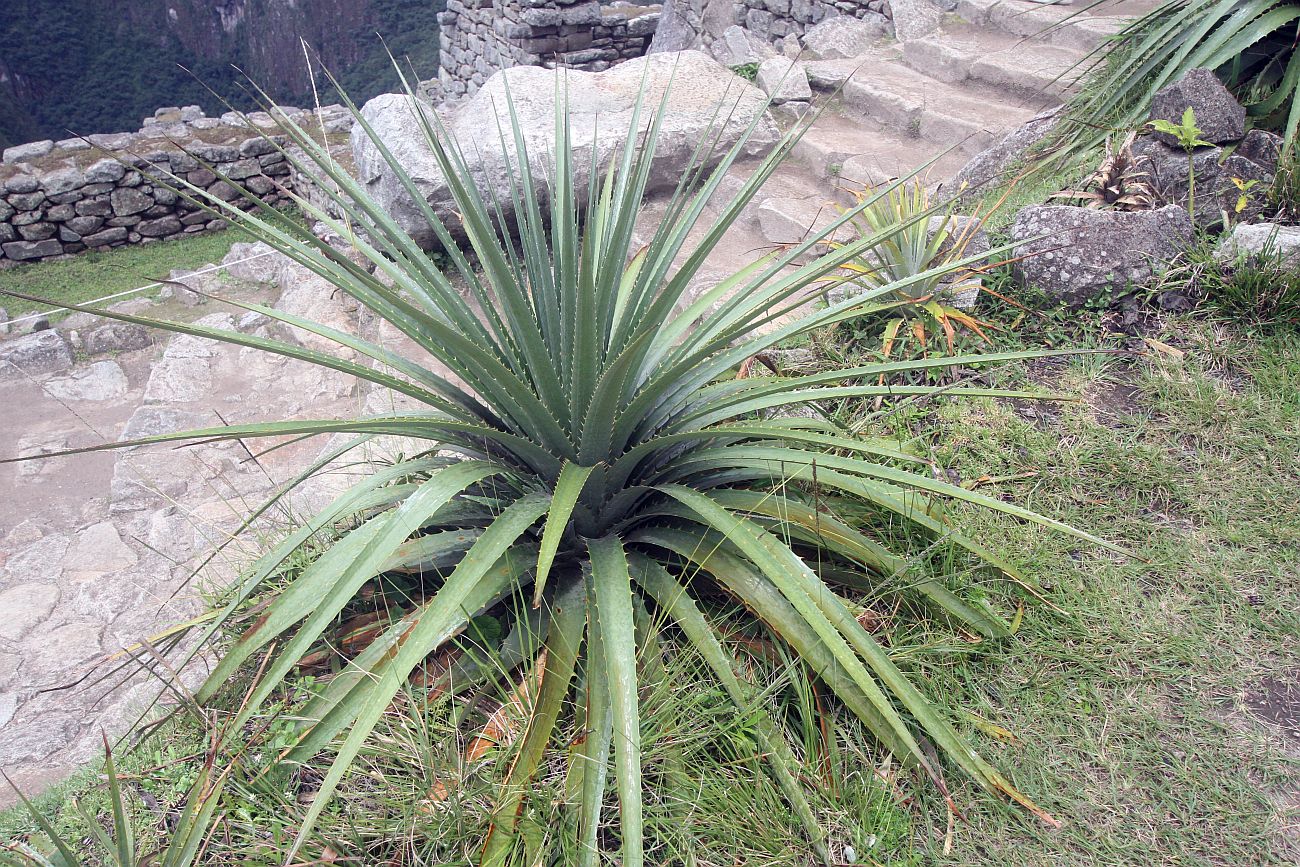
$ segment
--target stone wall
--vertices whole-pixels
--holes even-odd
[[[440,82],[446,94],[453,97],[475,92],[497,70],[525,65],[552,67],[562,65],[589,71],[603,71],[615,63],[645,54],[657,26],[660,6],[603,5],[595,0],[448,0],[446,11],[440,14]]]
[[[250,114],[247,121],[234,113],[208,119],[197,106],[159,109],[139,132],[96,135],[59,141],[34,142],[5,150],[0,165],[0,265],[44,259],[223,228],[227,225],[180,196],[159,180],[173,175],[206,190],[212,197],[244,207],[248,203],[234,186],[218,178],[217,171],[273,203],[284,199],[290,183],[289,165],[267,137],[277,140],[278,121],[265,113]],[[351,119],[340,106],[321,108],[321,119],[330,132],[345,132]],[[305,119],[308,114],[296,109],[285,109],[294,119]]]
[[[843,16],[861,19],[870,23],[882,33],[891,31],[892,10],[890,0],[667,0],[663,12],[663,21],[652,47],[652,51],[672,51],[696,48],[708,51],[722,62],[732,65],[757,59],[736,45],[725,45],[729,29],[734,43],[737,38],[732,28],[744,28],[744,39],[753,38],[774,46],[794,57],[803,48],[801,38],[808,29],[829,18]]]
[[[830,17],[845,16],[874,20],[889,17],[889,3],[884,0],[787,0],[736,0],[733,4],[734,23],[739,25],[775,44],[780,44],[785,37],[792,35],[801,37],[808,28]]]

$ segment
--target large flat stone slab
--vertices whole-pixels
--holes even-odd
[[[666,98],[666,109],[651,170],[650,190],[674,187],[701,142],[717,139],[712,150],[718,160],[755,120],[759,123],[745,151],[749,156],[767,151],[778,139],[774,123],[762,116],[767,101],[763,93],[702,52],[688,51],[651,55],[624,63],[600,74],[519,66],[495,74],[472,98],[440,113],[441,122],[462,150],[481,194],[509,209],[519,161],[510,135],[511,115],[506,93],[513,105],[536,182],[545,196],[553,169],[557,76],[563,76],[574,156],[575,190],[581,206],[588,188],[587,175],[593,162],[602,169],[621,149],[628,134],[643,135],[649,128],[660,102]],[[417,112],[434,109],[405,95],[385,94],[370,100],[361,112],[413,180],[421,196],[452,232],[458,231],[459,223],[451,193],[419,124]],[[374,144],[358,124],[351,138],[359,179],[371,194],[420,245],[431,250],[439,243],[433,228]],[[633,130],[633,113],[644,80],[643,109]]]

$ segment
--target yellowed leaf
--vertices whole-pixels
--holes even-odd
[[[1185,352],[1153,338],[1143,338],[1145,343],[1151,348],[1157,352],[1175,360],[1181,362],[1185,357]]]
[[[544,649],[539,656],[532,675],[524,678],[507,699],[489,718],[483,729],[471,742],[465,756],[467,764],[479,761],[492,747],[508,747],[518,736],[524,724],[531,715],[546,665],[546,653]]]

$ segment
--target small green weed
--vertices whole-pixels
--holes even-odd
[[[1158,132],[1173,136],[1188,156],[1188,213],[1195,220],[1195,165],[1190,156],[1199,147],[1213,146],[1211,142],[1206,141],[1202,138],[1203,132],[1197,124],[1194,109],[1189,105],[1182,115],[1181,122],[1177,124],[1164,119],[1157,119],[1150,121],[1150,126]]]

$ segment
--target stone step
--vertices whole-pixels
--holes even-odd
[[[1034,38],[1037,43],[1064,47],[1084,52],[1092,52],[1133,18],[1150,11],[1160,4],[1155,0],[1112,0],[1095,5],[1042,4],[1025,0],[958,0],[955,13],[967,23],[1001,31],[1014,36]]]
[[[823,112],[794,149],[793,156],[809,169],[813,176],[829,180],[832,186],[845,190],[853,190],[882,183],[908,173],[936,156],[939,160],[926,172],[924,180],[931,182],[946,180],[962,166],[964,157],[956,153],[943,153],[946,149],[941,145],[904,134],[900,135],[871,120],[860,117],[849,117],[831,110]]]
[[[777,245],[793,245],[804,241],[811,233],[823,231],[843,215],[842,206],[834,199],[814,194],[801,197],[772,197],[759,202],[756,208],[759,231],[766,242]],[[831,239],[842,243],[855,238],[854,229],[847,225],[832,234]],[[805,259],[811,259],[814,254],[808,254]]]
[[[789,158],[776,169],[728,228],[727,240],[714,255],[714,259],[729,251],[743,251],[745,256],[762,246],[759,206],[768,199],[799,199],[816,198],[848,204],[852,200],[822,175],[814,173],[798,159]],[[694,230],[696,235],[703,235],[742,188],[761,163],[756,159],[740,160],[731,167],[706,206],[704,214]],[[669,196],[663,192],[649,196],[638,217],[638,245],[648,243],[650,235],[662,219]],[[693,242],[687,244],[688,250],[694,247]]]
[[[1009,130],[1026,121],[1042,108],[1041,104],[973,83],[954,84],[940,81],[916,71],[900,61],[858,58],[840,93],[846,114],[859,114],[879,124],[895,136],[916,138],[973,155],[990,146]]]
[[[905,43],[902,50],[903,62],[912,69],[944,82],[957,83],[970,81],[1037,102],[1045,108],[1075,90],[1078,77],[1086,68],[1086,54],[1075,49],[1060,46],[1040,44],[1027,38],[968,25],[958,25],[928,36]]]
[[[838,215],[836,208],[838,191],[823,178],[816,177],[796,160],[787,160],[772,175],[736,219],[728,221],[723,239],[705,260],[678,307],[677,313],[721,281],[754,263],[757,258],[776,249],[780,243],[797,243],[802,234],[776,230],[764,205],[774,201],[797,201],[801,214],[808,213],[802,208],[823,209],[832,218]],[[703,217],[688,234],[684,247],[673,263],[679,268],[694,251],[733,198],[760,165],[760,159],[752,158],[734,164],[707,205]],[[645,245],[664,220],[670,194],[662,191],[648,197],[638,214],[634,245]],[[797,314],[788,311],[760,327],[765,331],[786,324]],[[810,261],[813,254],[806,254],[801,261]],[[780,242],[773,242],[769,236],[781,238]]]
[[[752,200],[741,212],[733,227],[741,231],[759,231],[759,217],[758,206],[764,201],[771,198],[802,198],[813,197],[832,198],[840,195],[837,186],[829,181],[823,172],[814,170],[800,158],[793,155],[776,169]],[[709,206],[711,212],[720,212],[723,206],[736,194],[758,166],[759,162],[746,160],[736,164],[729,172]]]

